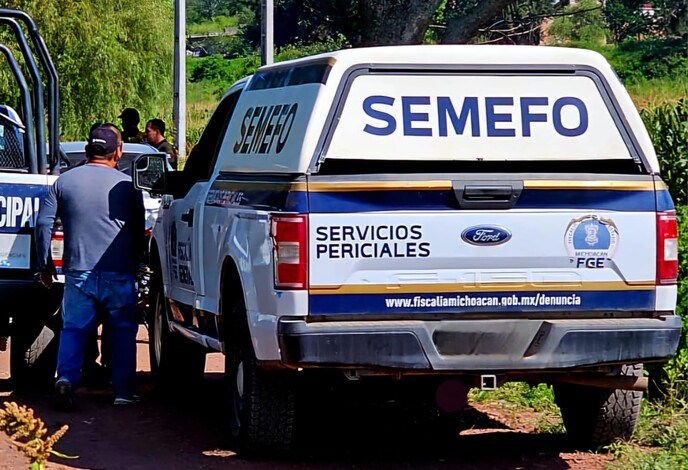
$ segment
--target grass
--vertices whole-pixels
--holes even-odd
[[[629,443],[619,443],[611,446],[607,449],[614,454],[615,460],[609,467],[615,469],[622,469],[631,468],[641,470],[670,470],[682,468],[688,468],[688,410],[685,406],[677,407],[671,407],[664,405],[656,405],[645,401],[633,441]]]
[[[216,16],[213,21],[208,21],[199,23],[187,24],[186,31],[187,35],[207,34],[213,32],[222,32],[226,28],[236,28],[238,25],[238,20],[236,16]]]
[[[469,395],[470,400],[477,403],[486,403],[500,401],[513,405],[517,408],[530,409],[539,412],[553,412],[558,413],[558,408],[554,403],[553,394],[551,386],[543,384],[532,387],[525,383],[521,382],[509,382],[493,391],[484,391],[477,389],[472,389]]]
[[[627,84],[626,87],[635,104],[638,109],[647,109],[667,104],[675,104],[684,98],[688,98],[688,76],[682,76],[674,78],[669,78],[645,80],[640,82]]]
[[[473,403],[481,404],[496,403],[507,413],[516,415],[523,411],[538,412],[537,420],[533,424],[533,431],[539,434],[564,434],[565,430],[558,407],[554,404],[554,398],[551,386],[544,384],[532,386],[522,382],[509,382],[493,391],[484,391],[477,389],[472,389],[469,394],[469,400]]]
[[[677,402],[670,406],[665,402],[658,404],[644,400],[633,441],[626,443],[615,443],[603,449],[614,456],[614,461],[609,464],[610,469],[661,470],[671,470],[688,467],[688,404]],[[552,418],[560,415],[554,401],[551,387],[543,384],[533,387],[521,382],[508,383],[494,391],[471,390],[469,397],[471,401],[478,403],[498,403],[511,412],[517,414],[520,410],[541,411],[541,415],[535,425],[535,432],[557,434],[565,433],[565,429],[561,421]]]

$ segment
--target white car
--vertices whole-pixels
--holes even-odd
[[[62,160],[61,173],[65,172],[86,162],[85,148],[87,141],[74,141],[72,142],[61,142],[60,144],[63,151]],[[124,173],[131,176],[131,169],[132,163],[139,155],[146,154],[159,153],[157,149],[148,144],[142,143],[123,143],[123,153],[121,158],[117,163],[117,168]],[[151,229],[157,217],[161,199],[151,197],[148,192],[143,191],[143,198],[146,216],[146,222],[145,226],[147,231]],[[167,160],[168,171],[174,171]]]

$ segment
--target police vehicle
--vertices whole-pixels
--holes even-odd
[[[59,173],[58,90],[57,75],[49,54],[32,18],[22,11],[0,8],[0,20],[13,34],[12,49],[4,44],[0,45],[0,51],[10,69],[19,97],[16,109],[6,104],[0,106],[0,295],[3,303],[0,312],[0,346],[5,347],[9,336],[11,377],[16,388],[32,385],[51,385],[54,379],[57,345],[55,334],[60,329],[59,307],[62,295],[62,284],[57,283],[49,290],[42,287],[35,278],[36,269],[33,231],[40,204],[48,189]],[[53,259],[56,266],[60,266],[62,241],[60,233],[56,233],[53,243]],[[24,67],[20,66],[12,50],[20,50]]]
[[[405,46],[345,50],[262,67],[257,73],[236,83],[220,102],[182,172],[166,173],[161,157],[144,156],[135,162],[134,183],[164,197],[151,245],[154,278],[150,336],[152,369],[164,387],[202,376],[206,351],[224,352],[231,413],[227,423],[240,451],[255,454],[290,449],[300,420],[296,400],[315,383],[336,376],[408,392],[420,416],[435,417],[420,433],[439,430],[457,411],[470,387],[491,389],[513,379],[552,384],[569,435],[581,443],[597,445],[631,437],[647,382],[641,363],[666,360],[676,352],[682,322],[676,314],[677,230],[675,211],[649,137],[630,98],[606,61],[597,53],[575,49],[516,46]],[[448,389],[457,396],[436,402]]]
[[[85,152],[86,141],[74,141],[72,142],[61,142],[60,147],[62,151],[61,173],[86,163],[87,159]],[[122,146],[122,156],[117,162],[116,168],[131,177],[132,162],[138,157],[143,154],[158,153],[157,149],[146,143],[128,143],[124,142]],[[147,192],[143,192],[143,198],[145,213],[145,228],[148,235],[157,216],[160,204],[160,198],[152,198]],[[167,165],[167,171],[174,171],[168,160]]]

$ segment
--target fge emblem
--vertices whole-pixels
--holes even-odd
[[[566,230],[565,239],[566,247],[572,263],[575,263],[576,267],[589,268],[605,268],[607,260],[613,257],[619,242],[619,232],[613,220],[604,218],[594,215],[587,215],[580,218],[571,220]]]

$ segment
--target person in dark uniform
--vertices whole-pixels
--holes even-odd
[[[177,170],[177,153],[175,148],[164,138],[165,128],[165,124],[163,120],[157,119],[152,119],[147,122],[145,129],[145,134],[147,142],[154,146],[157,150],[168,154],[170,163],[173,169]]]
[[[139,112],[133,108],[125,108],[119,116],[122,124],[122,141],[128,143],[142,143],[145,139],[144,133],[139,130],[138,127],[140,120]]]

